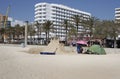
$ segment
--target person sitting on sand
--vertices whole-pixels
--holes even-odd
[[[83,49],[81,45],[80,52],[81,53],[83,53]]]
[[[77,53],[82,53],[83,51],[83,49],[81,45],[79,44],[77,44]]]

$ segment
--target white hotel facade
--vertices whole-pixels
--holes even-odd
[[[115,20],[120,20],[120,8],[115,8]]]
[[[115,8],[115,21],[120,23],[120,8]],[[120,32],[119,34],[117,39],[120,39]]]
[[[72,18],[70,18],[74,15],[78,15],[81,16],[81,14],[84,18],[88,18],[91,17],[91,14],[87,12],[81,11],[76,9],[70,8],[70,7],[58,4],[46,3],[39,3],[35,4],[35,14],[34,18],[35,17],[34,21],[38,21],[39,23],[43,23],[47,20],[49,20],[53,22],[54,30],[53,29],[54,35],[55,33],[57,37],[64,37],[66,36],[65,34],[65,30],[63,26],[62,28],[64,20],[66,19],[70,21]],[[81,27],[83,26],[79,26],[79,27],[78,31],[80,32],[82,31]],[[71,23],[73,23],[72,21]]]

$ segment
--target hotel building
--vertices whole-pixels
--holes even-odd
[[[120,23],[120,8],[115,8],[115,21],[119,23]],[[120,33],[119,31],[118,39],[120,39]]]
[[[120,20],[120,8],[115,8],[115,20]]]
[[[53,22],[53,26],[54,26],[53,32],[55,33],[57,37],[63,37],[67,36],[65,34],[65,29],[63,26],[62,28],[64,20],[68,20],[72,23],[74,24],[72,18],[70,18],[74,15],[75,15],[83,16],[85,18],[83,19],[91,17],[91,14],[87,12],[82,11],[72,8],[70,8],[70,7],[59,4],[47,3],[38,3],[36,4],[35,5],[35,14],[34,18],[35,17],[34,21],[38,21],[39,23],[43,23],[47,20],[49,20]],[[78,32],[81,33],[82,29],[82,26],[79,26]]]

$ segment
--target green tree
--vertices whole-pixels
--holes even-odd
[[[78,30],[80,25],[83,18],[82,14],[81,16],[77,15],[73,15],[72,17],[73,21],[75,24],[77,31],[77,36],[78,36]],[[77,37],[77,38],[78,38],[78,37]]]
[[[32,36],[36,35],[35,34],[35,30],[33,26],[33,24],[29,24],[31,25],[28,25],[28,36],[30,37],[29,41],[31,45],[32,43]]]
[[[2,38],[2,42],[4,42],[4,35],[5,37],[5,38],[9,43],[11,39],[11,32],[13,29],[13,27],[7,27],[5,28],[0,28],[0,34]]]
[[[36,20],[35,25],[37,29],[38,41],[39,43],[41,36],[40,38],[42,29],[42,24],[37,21]]]
[[[25,30],[25,26],[21,26],[18,24],[16,25],[15,25],[14,29],[14,33],[15,37],[14,35],[15,39],[17,39],[18,43],[19,41],[20,40],[24,38]]]
[[[103,31],[104,27],[102,24],[102,21],[98,20],[97,22],[96,20],[96,24],[94,28],[93,38],[98,39],[104,39],[106,35],[105,34]]]
[[[19,40],[20,30],[21,32],[20,25],[18,23],[17,26],[16,24],[14,28],[15,30],[15,36],[17,40]]]
[[[7,39],[9,42],[10,44],[13,38],[14,31],[14,27],[11,26],[11,27],[6,28],[6,32],[5,32],[7,36],[8,39]]]
[[[69,21],[66,19],[65,19],[63,23],[63,25],[65,29],[66,33],[65,43],[67,46],[67,39],[69,29],[68,31],[68,29],[70,25]]]
[[[83,20],[84,25],[85,29],[86,27],[89,32],[90,38],[90,40],[91,40],[93,36],[95,31],[95,27],[97,27],[97,23],[98,19],[94,17],[91,17],[86,20]]]
[[[4,42],[4,35],[5,29],[4,28],[0,28],[0,31],[1,41]]]
[[[77,31],[75,27],[73,27],[75,26],[71,24],[70,27],[70,31],[69,29],[68,35],[70,39],[77,36]]]
[[[96,28],[95,26],[95,30],[94,37],[98,37],[102,39],[105,38],[109,38],[114,39],[114,47],[116,47],[116,37],[118,36],[119,30],[119,24],[112,20],[103,20],[103,22],[102,20],[100,24],[99,22],[99,24]]]
[[[118,36],[119,28],[118,30],[119,26],[117,22],[116,24],[115,21],[111,20],[107,20],[105,21],[106,23],[106,27],[105,25],[107,32],[106,36],[114,39],[114,47],[116,47],[116,37]]]
[[[46,35],[46,44],[48,44],[49,37],[49,33],[53,26],[53,22],[52,22],[48,20],[44,23],[43,24],[43,30],[45,31]]]

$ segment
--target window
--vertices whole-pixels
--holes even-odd
[[[40,12],[42,9],[39,9]]]
[[[115,14],[120,14],[120,12],[119,12]]]
[[[42,16],[39,16],[39,18],[42,18]]]
[[[47,8],[42,9],[45,11],[46,9]]]
[[[41,22],[41,20],[38,21]]]
[[[43,16],[43,18],[46,18],[46,16]]]
[[[39,5],[39,7],[42,7],[42,5]]]
[[[57,8],[54,6],[52,6],[52,8]]]
[[[120,18],[120,16],[116,16],[116,18]]]
[[[116,9],[116,11],[120,11],[120,9]]]
[[[46,5],[43,5],[43,7],[46,7]]]
[[[43,14],[46,14],[46,12],[43,12]]]

